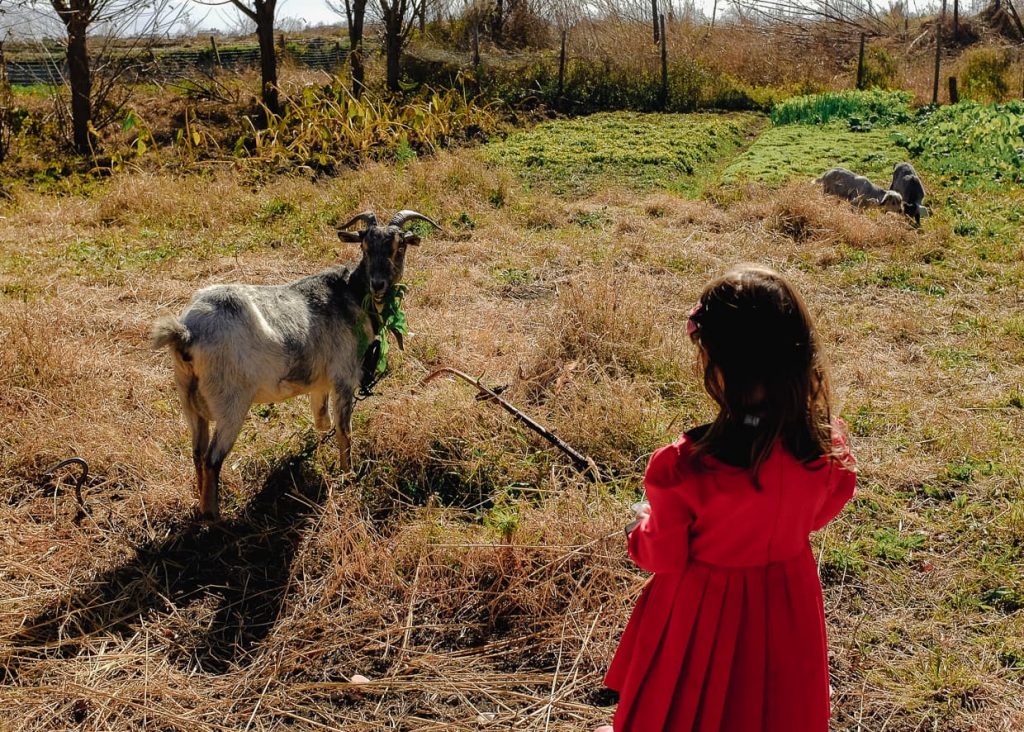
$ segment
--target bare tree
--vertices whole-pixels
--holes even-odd
[[[353,90],[353,94],[356,98],[360,97],[365,87],[365,67],[363,55],[363,40],[365,15],[367,0],[344,0],[341,4],[329,1],[328,6],[336,13],[345,17],[347,23],[350,45],[349,58],[351,67]]]
[[[400,66],[401,54],[411,32],[416,15],[418,3],[414,0],[378,0],[378,6],[383,27],[386,58],[386,81],[388,89],[392,91],[399,91]]]
[[[52,10],[58,18],[65,37],[66,60],[71,97],[70,110],[73,146],[79,154],[88,155],[94,152],[96,144],[95,129],[104,125],[94,123],[94,111],[107,99],[116,82],[129,68],[134,53],[138,52],[147,37],[153,37],[160,28],[170,27],[176,21],[167,19],[169,0],[16,0],[12,5],[27,13],[38,15],[44,28],[47,24],[47,11]],[[123,36],[134,38],[116,54],[104,52],[111,40]],[[90,55],[89,40],[95,34],[104,48],[100,53]],[[102,82],[96,87],[95,61],[100,64]]]
[[[274,28],[277,0],[229,0],[236,7],[255,24],[260,53],[261,79],[261,97],[264,105],[271,114],[281,114],[278,87],[276,49],[274,43]]]

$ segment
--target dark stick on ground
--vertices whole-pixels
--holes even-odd
[[[482,384],[480,380],[472,377],[462,371],[449,367],[445,367],[431,372],[420,382],[419,386],[424,386],[440,376],[447,374],[463,380],[478,389],[487,398],[482,401],[491,401],[497,403],[506,411],[533,431],[540,435],[572,459],[577,468],[585,475],[592,480],[599,478],[600,474],[594,461],[567,444],[548,429],[543,426],[501,397],[493,390]]]

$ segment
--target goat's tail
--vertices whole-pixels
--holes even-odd
[[[192,340],[191,332],[176,318],[168,316],[155,321],[151,334],[151,344],[154,349],[170,346],[183,355]]]

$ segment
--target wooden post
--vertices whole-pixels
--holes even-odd
[[[661,93],[660,105],[663,110],[667,109],[668,101],[668,75],[667,50],[665,28],[665,18],[664,14],[660,14],[659,18],[661,53]]]
[[[473,61],[474,69],[478,69],[481,64],[479,44],[479,24],[474,25],[473,34]]]
[[[222,63],[219,53],[219,50],[217,45],[215,36],[211,35],[210,38],[211,45],[214,62],[216,67],[221,67]]]
[[[865,33],[861,31],[860,38],[856,83],[856,90],[863,90],[865,65],[864,64],[865,54]]]
[[[959,100],[958,95],[957,76],[951,76],[948,78],[949,98],[950,104],[957,104]]]
[[[558,80],[558,84],[556,100],[556,109],[561,107],[564,90],[564,83],[566,63],[567,30],[563,30],[561,36],[561,42],[559,62]]]
[[[659,16],[657,0],[652,0],[652,11],[653,33],[653,39],[655,43],[659,43]]]
[[[940,65],[942,46],[942,24],[944,20],[946,8],[946,0],[943,0],[942,7],[942,12],[937,21],[935,28],[936,35],[933,90],[932,101],[932,105],[938,105]]]

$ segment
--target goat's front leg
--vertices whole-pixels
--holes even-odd
[[[354,406],[354,389],[350,386],[342,384],[336,384],[333,393],[333,418],[335,430],[335,439],[339,450],[340,466],[342,471],[346,472],[350,470],[352,462],[351,453],[351,419]]]
[[[205,456],[203,475],[199,497],[201,514],[204,518],[215,519],[219,516],[219,504],[218,499],[220,471],[224,460],[236,441],[248,411],[249,402],[246,401],[233,406],[216,421],[214,436]]]
[[[310,403],[316,429],[322,432],[327,432],[330,428],[330,421],[328,407],[328,398],[329,394],[327,391],[319,392],[314,391],[310,393]]]

